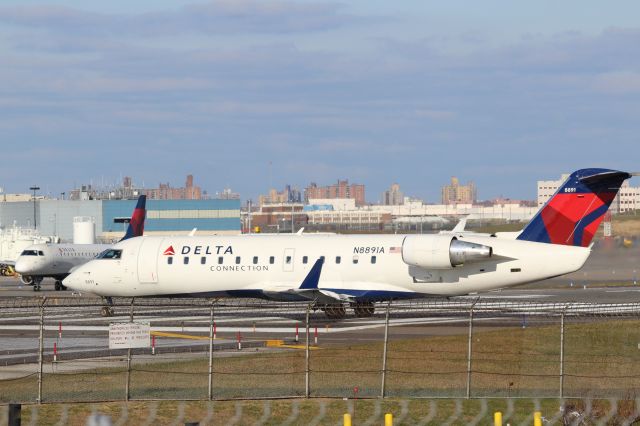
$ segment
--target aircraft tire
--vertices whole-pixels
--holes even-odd
[[[342,305],[325,305],[324,311],[326,316],[331,319],[340,319],[345,317],[346,315],[346,310],[344,306]]]
[[[103,306],[101,310],[101,316],[105,317],[109,317],[113,316],[113,311],[111,307],[107,306]]]
[[[56,280],[54,285],[55,291],[61,291],[63,286],[60,280]]]
[[[361,302],[363,303],[358,303],[353,306],[354,313],[356,317],[363,318],[370,317],[374,315],[375,311],[375,305],[371,302]]]

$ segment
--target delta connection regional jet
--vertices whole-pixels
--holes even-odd
[[[116,296],[136,297],[149,296],[249,297],[285,301],[311,301],[329,317],[340,318],[346,314],[346,307],[351,305],[356,316],[371,316],[374,311],[374,302],[432,296],[454,296],[497,289],[545,279],[573,272],[581,268],[590,254],[593,236],[621,185],[631,174],[621,171],[591,168],[575,171],[520,233],[509,233],[493,235],[461,232],[423,235],[362,235],[306,234],[185,237],[145,236],[122,241],[99,257],[76,269],[64,282],[67,287],[107,297]]]

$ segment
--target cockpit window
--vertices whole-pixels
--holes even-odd
[[[38,255],[38,251],[34,250],[25,250],[20,254],[23,256],[36,256]]]
[[[38,252],[38,256],[44,256],[44,252],[40,250]]]
[[[116,249],[108,249],[103,252],[96,258],[101,259],[120,259],[122,254],[122,250]]]

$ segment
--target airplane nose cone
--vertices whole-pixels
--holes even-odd
[[[81,279],[81,274],[77,271],[73,272],[63,280],[63,285],[68,288],[74,290],[79,291],[83,290],[83,286],[84,280]]]
[[[29,274],[31,271],[29,267],[29,262],[24,259],[18,259],[15,265],[14,270],[18,273],[22,275],[27,274]]]

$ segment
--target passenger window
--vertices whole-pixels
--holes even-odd
[[[202,265],[206,264],[206,257],[202,256],[204,257],[201,257],[201,264],[204,264]]]
[[[371,263],[374,264],[375,264],[377,260],[376,256],[371,256]]]
[[[340,264],[341,262],[341,258],[340,256],[336,256],[336,264]]]
[[[269,258],[269,262],[270,264],[274,264],[275,263],[275,259],[274,256],[270,256]]]
[[[169,256],[171,257],[167,257],[167,263],[168,265],[172,265],[173,261],[173,257]]]
[[[221,255],[219,258],[218,256],[218,264],[223,264],[224,259]]]
[[[185,256],[183,259],[183,263],[186,265],[189,264],[189,257]]]
[[[258,258],[259,257],[255,256],[253,258],[253,264],[257,264],[258,262]]]
[[[241,262],[241,257],[239,256],[238,255],[235,259],[235,263],[238,264],[242,263]]]
[[[290,256],[286,256],[286,263],[289,264],[291,263],[292,257]]]
[[[359,259],[358,256],[353,256],[353,264],[358,264]]]
[[[302,258],[302,262],[303,264],[307,264],[308,262],[308,256],[303,256]]]

